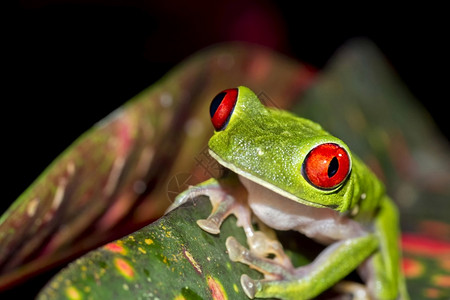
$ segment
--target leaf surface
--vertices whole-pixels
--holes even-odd
[[[206,218],[210,212],[211,206],[207,197],[202,196],[178,208],[157,221],[132,234],[104,246],[86,255],[72,263],[54,278],[39,295],[38,299],[141,299],[247,299],[240,286],[240,274],[246,273],[255,278],[261,278],[261,274],[242,264],[230,262],[225,246],[225,239],[232,234],[245,246],[245,236],[242,228],[236,227],[236,217],[230,217],[224,222],[219,235],[212,235],[203,231],[196,223],[197,219]]]

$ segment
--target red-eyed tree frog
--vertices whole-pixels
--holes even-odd
[[[333,286],[341,291],[349,291],[357,299],[408,299],[400,266],[399,232],[398,213],[391,199],[386,195],[384,186],[360,159],[353,155],[347,145],[327,132],[319,125],[309,120],[298,117],[289,112],[265,107],[250,89],[242,86],[221,92],[212,101],[210,108],[211,120],[215,131],[209,142],[209,152],[218,163],[230,171],[227,176],[217,179],[209,179],[179,195],[172,208],[198,195],[208,195],[213,205],[213,210],[208,218],[197,222],[200,227],[211,234],[218,234],[223,220],[233,213],[245,232],[249,249],[239,244],[235,238],[229,236],[226,245],[231,260],[243,263],[262,272],[266,278],[256,281],[243,273],[240,284],[249,298],[311,299]],[[295,230],[327,246],[310,265],[295,268],[278,241],[270,236],[268,230],[256,230],[251,222],[255,218],[274,230]],[[364,284],[350,283],[341,280],[354,270],[358,270]]]

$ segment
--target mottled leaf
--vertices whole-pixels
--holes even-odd
[[[206,218],[210,214],[212,207],[208,197],[200,196],[172,211],[155,222],[131,234],[88,253],[70,264],[47,284],[39,294],[37,299],[157,299],[248,299],[240,286],[240,275],[246,274],[256,279],[262,278],[262,274],[244,264],[232,262],[229,258],[225,245],[226,237],[233,236],[243,245],[247,246],[244,230],[236,224],[237,219],[233,215],[227,218],[222,225],[220,234],[213,235],[201,230],[195,221]],[[302,236],[278,232],[279,236],[286,246],[285,251],[291,258],[295,266],[306,265],[323,247]]]
[[[239,44],[230,44],[211,48],[192,56],[151,87],[145,90],[99,123],[81,137],[52,163],[32,185],[21,195],[0,219],[0,290],[39,271],[108,241],[115,239],[137,229],[161,216],[175,194],[185,188],[182,178],[190,177],[189,184],[195,184],[210,176],[214,171],[203,158],[207,141],[212,131],[208,114],[209,102],[219,90],[240,85],[246,85],[253,88],[269,104],[284,108],[311,83],[313,72],[298,63],[259,47]]]
[[[255,278],[261,278],[260,274],[244,265],[230,261],[225,246],[225,241],[228,236],[232,235],[245,245],[245,235],[242,229],[236,226],[236,217],[230,217],[224,222],[219,235],[212,235],[203,231],[196,223],[197,219],[206,218],[210,212],[211,206],[207,197],[201,197],[180,207],[161,219],[134,233],[91,252],[72,263],[52,280],[39,295],[37,299],[200,299],[248,299],[240,287],[240,274],[246,273]]]

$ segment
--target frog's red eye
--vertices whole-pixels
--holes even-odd
[[[334,143],[325,143],[313,148],[308,154],[303,162],[302,173],[306,180],[314,186],[321,189],[332,189],[344,182],[350,172],[350,159],[348,154],[345,149]]]
[[[237,87],[232,89],[228,89],[221,92],[215,96],[211,103],[210,108],[210,114],[212,123],[216,131],[220,131],[224,129],[228,123],[229,120],[233,112],[237,99],[238,95],[238,91]]]

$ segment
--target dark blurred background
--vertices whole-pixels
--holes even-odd
[[[447,115],[448,45],[448,20],[444,19],[444,7],[400,7],[365,5],[343,7],[322,5],[314,8],[294,1],[184,1],[44,0],[4,2],[0,14],[5,23],[1,33],[2,57],[2,147],[6,164],[4,169],[3,192],[0,210],[4,210],[40,173],[48,164],[85,130],[146,87],[152,84],[179,62],[196,51],[218,42],[239,40],[261,44],[321,69],[337,48],[350,38],[364,36],[375,42],[388,59],[415,96],[420,100],[434,118],[442,132],[448,137]]]

